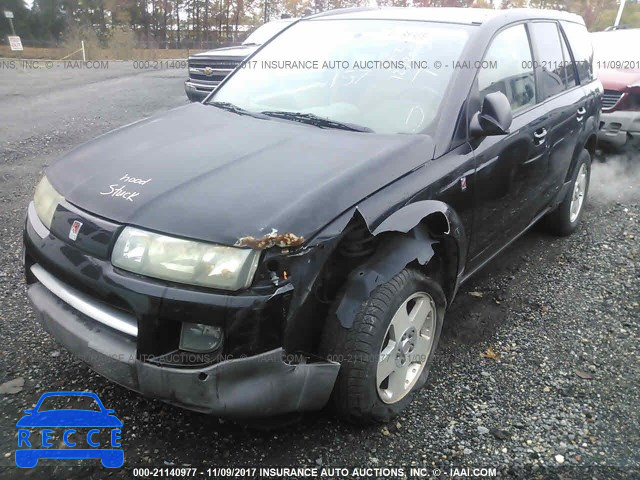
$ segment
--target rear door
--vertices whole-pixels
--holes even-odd
[[[530,24],[536,67],[536,76],[549,118],[546,135],[549,148],[549,173],[543,180],[541,200],[546,207],[561,187],[577,146],[580,131],[584,124],[587,111],[586,97],[578,79],[577,72],[565,39],[556,21],[537,21]]]

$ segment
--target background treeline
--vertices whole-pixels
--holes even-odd
[[[30,9],[23,0],[0,0],[0,39],[11,33],[9,23],[2,14],[3,9],[14,12],[14,27],[27,46],[51,46],[80,39],[105,47],[120,43],[143,48],[205,48],[234,43],[244,38],[248,32],[268,19],[280,18],[283,14],[295,17],[335,8],[367,5],[368,0],[34,0]],[[550,8],[570,11],[582,15],[591,31],[597,31],[613,24],[618,6],[617,0],[528,0],[503,0],[501,7],[508,8],[528,6],[536,8]],[[409,6],[425,6],[491,7],[489,0],[378,0],[379,5]],[[640,4],[633,0],[626,5],[621,23],[634,27],[640,27]]]

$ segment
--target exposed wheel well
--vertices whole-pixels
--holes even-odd
[[[351,274],[377,254],[384,244],[400,237],[431,238],[434,242],[425,244],[425,250],[431,246],[434,254],[423,263],[417,258],[406,263],[392,266],[398,273],[408,266],[424,273],[438,282],[442,286],[449,304],[454,295],[459,256],[457,241],[449,235],[451,227],[448,219],[444,213],[434,212],[424,218],[421,222],[408,232],[386,232],[373,236],[360,217],[354,217],[345,230],[341,239],[326,262],[313,288],[313,293],[309,298],[310,308],[305,310],[316,312],[313,316],[316,321],[320,320],[315,338],[319,338],[321,329],[324,325],[327,317],[333,313],[349,282]],[[313,351],[317,352],[318,344],[313,344]]]
[[[450,233],[450,224],[449,220],[445,214],[439,211],[430,214],[424,218],[421,223],[425,225],[428,229],[430,235],[435,236],[439,236]]]

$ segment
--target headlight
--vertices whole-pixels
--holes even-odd
[[[45,176],[41,180],[37,186],[34,197],[34,204],[38,217],[48,230],[50,229],[53,216],[58,204],[62,202],[65,199],[54,189]]]
[[[117,239],[112,256],[113,265],[128,271],[151,277],[187,284],[230,290],[238,290],[249,286],[253,278],[259,259],[260,251],[223,246],[188,240],[158,234],[127,226]]]

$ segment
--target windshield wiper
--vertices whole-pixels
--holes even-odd
[[[210,105],[239,115],[247,115],[257,118],[266,119],[269,117],[263,114],[246,110],[231,103],[225,102],[214,101],[212,102],[207,102],[206,105]]]
[[[360,132],[366,132],[370,133],[374,131],[367,127],[355,124],[340,122],[317,116],[318,115],[308,113],[281,111],[263,111],[261,114],[277,118],[305,123],[323,128],[332,128]]]

